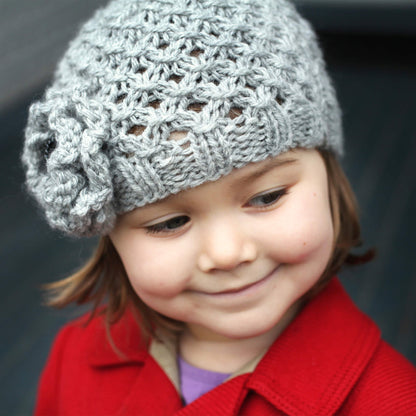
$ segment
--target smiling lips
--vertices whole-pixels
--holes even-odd
[[[270,278],[278,268],[277,266],[275,269],[274,269],[262,279],[253,283],[248,284],[244,286],[238,288],[221,291],[221,292],[207,293],[205,294],[212,296],[218,296],[227,295],[242,294],[246,292],[250,291],[250,289],[260,286]]]

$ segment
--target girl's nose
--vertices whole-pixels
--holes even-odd
[[[258,252],[257,246],[249,234],[237,224],[222,219],[214,221],[210,224],[202,237],[202,242],[201,249],[198,260],[198,266],[203,272],[207,272],[215,270],[223,270],[228,271],[232,270],[241,264],[253,262],[257,258]]]

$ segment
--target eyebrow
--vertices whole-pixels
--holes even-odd
[[[273,158],[268,161],[258,168],[251,171],[246,174],[239,176],[235,179],[234,183],[237,182],[241,186],[243,186],[250,182],[259,178],[276,168],[281,167],[286,165],[290,165],[299,161],[295,158]]]

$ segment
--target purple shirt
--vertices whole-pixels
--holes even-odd
[[[187,405],[205,393],[211,390],[226,380],[231,374],[211,371],[198,368],[193,366],[186,362],[180,357],[178,357],[178,363],[180,378],[180,384],[182,396]]]

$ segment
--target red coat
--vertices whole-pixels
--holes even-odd
[[[102,318],[96,318],[85,328],[77,322],[66,325],[58,335],[40,382],[36,412],[37,416],[59,415],[90,416],[113,415],[155,416],[170,415],[180,416],[275,415],[304,416],[346,415],[363,416],[416,416],[416,370],[408,361],[380,339],[379,331],[373,322],[355,307],[338,281],[334,279],[325,290],[309,303],[275,342],[252,373],[240,375],[226,382],[184,407],[176,390],[160,367],[144,348],[139,348],[140,332],[129,314],[112,328],[115,344],[128,356],[123,360],[114,353],[107,341]]]

